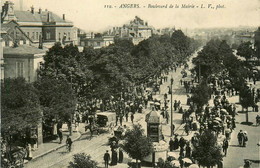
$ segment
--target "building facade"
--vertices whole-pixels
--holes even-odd
[[[45,55],[46,51],[46,50],[39,49],[33,46],[23,45],[16,47],[3,47],[3,54],[5,66],[4,75],[5,78],[14,78],[21,77],[25,78],[25,80],[29,82],[33,82],[37,80],[37,70],[40,66],[40,63],[43,62],[43,56]]]
[[[103,37],[94,38],[96,37],[92,38],[85,38],[81,43],[81,45],[85,46],[92,47],[95,49],[99,49],[100,48],[109,46],[109,45],[114,43],[114,37],[112,36],[101,36]],[[93,37],[92,35],[91,37]]]
[[[14,4],[7,0],[2,8],[2,14],[1,12],[2,19],[2,23],[6,23],[12,20],[16,21],[20,27],[26,34],[34,43],[39,43],[42,39],[44,43],[62,42],[64,44],[70,43],[77,44],[77,29],[73,28],[73,23],[65,19],[65,13],[60,17],[54,13],[49,11],[40,9],[37,12],[32,6],[30,11],[22,11],[14,10]]]
[[[0,39],[1,43],[1,49],[0,53],[1,51],[0,56],[0,64],[1,70],[0,68],[1,71],[1,75],[0,73],[1,77],[0,78],[2,82],[4,79],[4,63],[3,50],[3,46],[5,43],[4,39],[2,37],[6,35],[6,31],[1,30],[1,35]]]
[[[126,24],[121,27],[112,27],[114,28],[109,30],[104,34],[111,36],[115,36],[115,38],[118,38],[131,39],[134,44],[136,45],[141,41],[149,38],[152,36],[154,28],[148,25],[148,22],[144,22],[142,19],[137,16],[136,16],[134,20],[130,21],[130,23],[128,24]]]

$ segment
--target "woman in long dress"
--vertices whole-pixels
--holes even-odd
[[[121,163],[123,162],[123,152],[121,148],[119,150],[119,158],[118,162]]]

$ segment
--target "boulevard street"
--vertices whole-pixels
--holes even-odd
[[[38,167],[42,167],[44,164],[44,167],[57,168],[62,168],[67,166],[69,162],[73,160],[73,154],[84,152],[90,155],[94,160],[98,162],[100,167],[104,166],[103,160],[103,156],[106,150],[110,150],[108,143],[109,134],[103,134],[96,136],[91,139],[89,137],[89,133],[83,135],[79,140],[74,142],[72,146],[72,152],[68,153],[64,147],[42,157],[29,162],[24,166],[28,168]],[[185,108],[185,103],[187,99],[187,95],[186,95],[184,87],[180,85],[180,80],[182,77],[181,72],[182,68],[178,68],[176,72],[170,72],[168,76],[168,80],[173,77],[174,81],[173,88],[173,100],[180,100],[183,104]],[[144,129],[146,127],[145,116],[151,109],[146,109],[143,114],[137,113],[135,117],[135,123],[140,123]],[[163,99],[163,95],[168,92],[168,87],[170,84],[169,80],[165,83],[161,87],[161,95],[155,95],[154,98]],[[173,122],[177,129],[181,124],[181,120],[182,114],[174,112],[173,117]],[[168,137],[170,136],[170,124],[166,125],[163,125],[163,134]],[[122,168],[120,167],[128,165],[124,164],[120,164],[114,167]],[[123,121],[123,124],[130,125],[132,123]],[[124,159],[124,162],[131,161],[131,159]],[[193,56],[194,57],[196,56],[196,52]],[[168,95],[168,100],[170,97]],[[188,63],[191,65],[191,62]]]
[[[98,136],[94,136],[91,140],[89,132],[82,134],[79,140],[75,141],[72,146],[72,151],[68,153],[65,147],[61,148],[35,160],[29,162],[24,166],[29,168],[36,167],[43,167],[59,168],[66,167],[69,162],[73,160],[73,154],[84,152],[92,157],[93,160],[97,161],[99,166],[102,167],[104,166],[103,156],[105,151],[110,149],[108,142],[108,138],[112,136],[109,134],[102,134]],[[230,168],[243,166],[244,162],[244,159],[256,160],[257,162],[259,155],[259,147],[256,145],[259,141],[259,134],[260,136],[259,127],[255,127],[255,118],[257,114],[256,112],[249,112],[249,121],[253,122],[254,124],[250,126],[239,124],[245,120],[245,114],[239,112],[236,116],[236,121],[237,125],[236,129],[232,132],[231,136],[230,145],[228,149],[227,155],[228,156],[224,157],[223,163],[224,167]],[[186,104],[187,98],[187,94],[184,87],[179,82],[182,78],[181,71],[183,67],[178,68],[176,72],[170,72],[168,75],[169,80],[172,76],[174,80],[173,89],[173,100],[181,101],[181,105],[184,109],[188,109],[188,106]],[[194,132],[193,130],[190,135],[187,136],[185,133],[184,126],[182,123],[182,114],[174,110],[173,117],[173,122],[175,125],[176,131],[175,133],[183,137],[187,140],[191,140]],[[238,147],[237,135],[240,130],[246,130],[248,133],[248,137],[249,141],[246,147]],[[144,110],[142,114],[137,113],[135,117],[134,123],[140,123],[144,129],[146,128],[145,115],[150,112],[150,108]],[[171,86],[169,81],[162,84],[161,89],[160,95],[158,94],[154,95],[154,98],[158,99],[163,100],[163,95],[168,92],[168,86]],[[170,123],[167,125],[165,120],[162,128],[165,139],[168,143],[170,139]],[[127,167],[127,162],[132,161],[124,152],[124,162],[114,166],[120,168]],[[228,97],[228,99],[231,103],[238,103],[238,96],[234,96],[232,97]],[[221,144],[225,136],[220,136],[217,141]],[[123,125],[129,126],[133,123],[123,121]],[[237,111],[241,111],[241,106],[237,104]],[[210,105],[213,105],[213,98],[209,102]],[[173,151],[178,155],[180,150]],[[193,66],[189,61],[188,66],[191,67]],[[252,167],[259,166],[256,164],[252,164]],[[82,131],[83,133],[83,125],[81,122]],[[169,95],[167,100],[170,100]],[[195,57],[196,53],[192,56]]]
[[[152,168],[260,168],[260,162],[260,54],[260,27],[217,28],[196,28],[186,20],[180,19],[193,28],[174,27],[156,28],[138,16],[120,26],[107,25],[103,32],[88,32],[75,26],[65,14],[60,15],[46,9],[37,11],[31,5],[31,10],[22,11],[23,0],[19,0],[21,11],[17,11],[14,3],[10,1],[3,3],[1,15],[1,41],[3,45],[1,59],[1,167],[6,168],[22,167],[29,168],[109,168],[137,168],[141,167]],[[118,5],[106,4],[104,8],[118,8]],[[86,22],[87,25],[95,25],[99,22]],[[217,8],[223,8],[221,3]],[[80,14],[80,8],[76,13]],[[154,23],[160,23],[153,19]],[[213,9],[210,3],[209,8]]]

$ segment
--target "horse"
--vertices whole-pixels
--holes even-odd
[[[89,128],[91,135],[92,138],[94,132],[96,131],[98,136],[100,133],[100,129],[98,125],[96,124],[89,124],[85,126],[85,130],[86,132]]]

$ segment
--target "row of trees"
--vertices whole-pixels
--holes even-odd
[[[9,149],[10,154],[13,146],[23,146],[29,141],[31,128],[37,127],[38,123],[42,121],[46,125],[51,124],[54,119],[63,122],[71,122],[71,117],[75,110],[76,104],[85,104],[96,99],[107,100],[112,96],[117,98],[130,87],[135,87],[148,81],[149,78],[156,78],[160,76],[162,71],[166,70],[174,64],[179,64],[185,62],[188,57],[199,45],[196,41],[185,36],[182,31],[178,30],[170,36],[154,36],[134,46],[132,42],[127,40],[118,40],[113,44],[106,48],[96,49],[85,47],[83,52],[79,52],[77,46],[71,45],[63,46],[58,42],[48,51],[44,57],[44,61],[38,71],[38,77],[36,82],[32,83],[27,83],[24,78],[6,79],[1,87],[2,126],[1,133]],[[128,132],[129,135],[123,149],[131,156],[136,159],[141,159],[151,153],[152,149],[150,141],[144,135],[139,126],[131,132]],[[138,142],[135,137],[139,137]]]
[[[232,50],[226,41],[221,41],[216,39],[208,42],[199,53],[197,57],[192,60],[195,65],[193,70],[198,74],[201,72],[202,79],[197,87],[196,87],[192,96],[192,100],[197,106],[200,110],[210,100],[212,92],[212,87],[210,87],[209,83],[216,80],[219,81],[229,81],[226,86],[228,90],[234,88],[234,89],[239,92],[241,100],[240,102],[243,108],[247,108],[254,105],[254,101],[250,90],[247,85],[246,78],[250,73],[249,69],[253,69],[248,62],[244,62],[240,60],[234,55]],[[193,153],[194,157],[202,167],[203,166],[209,167],[217,165],[222,159],[221,149],[217,142],[217,137],[209,130],[205,130],[200,136],[199,145],[195,147]],[[250,43],[242,43],[238,48],[237,53],[241,56],[246,58],[246,60],[252,57],[253,51],[251,47]]]
[[[40,119],[53,118],[59,119],[65,121],[70,118],[70,114],[74,112],[76,104],[76,97],[70,85],[67,81],[52,78],[46,77],[41,79],[34,83],[30,83],[26,82],[24,78],[6,79],[1,87],[1,95],[2,125],[1,129],[2,133],[14,134],[20,132],[21,134],[26,133],[27,128],[33,127],[37,125]]]
[[[246,81],[246,77],[250,74],[250,69],[252,69],[251,65],[238,59],[233,53],[233,51],[230,47],[225,41],[221,41],[217,39],[208,42],[199,53],[197,57],[192,60],[195,65],[194,71],[196,71],[198,75],[200,71],[203,78],[201,83],[201,87],[198,88],[196,93],[198,93],[193,96],[196,100],[198,105],[202,106],[207,103],[210,97],[208,96],[208,91],[204,91],[210,89],[205,85],[207,85],[211,77],[215,76],[223,80],[223,79],[230,80],[230,88],[234,88],[237,91],[242,92],[247,89]],[[247,59],[252,57],[253,52],[247,52],[243,50],[252,51],[250,47],[249,43],[242,43],[238,48],[237,54],[239,54]],[[203,101],[198,99],[195,97],[203,97]],[[202,96],[200,93],[207,95]],[[243,103],[242,105],[247,106]],[[202,90],[198,89],[201,88]],[[250,56],[247,55],[250,54]]]
[[[182,31],[177,30],[171,36],[154,36],[137,44],[135,47],[132,42],[127,40],[118,40],[113,44],[106,48],[96,49],[85,47],[83,52],[79,52],[77,46],[69,45],[63,47],[60,43],[56,43],[44,56],[44,62],[38,72],[38,78],[36,82],[32,83],[27,83],[24,78],[6,79],[1,87],[2,127],[1,131],[4,139],[15,139],[24,137],[32,127],[36,127],[39,121],[43,118],[43,122],[50,121],[54,119],[60,120],[67,123],[75,110],[76,104],[86,104],[86,100],[90,102],[94,99],[100,99],[104,100],[108,99],[112,96],[117,97],[129,87],[134,87],[146,82],[151,77],[158,77],[162,71],[170,67],[174,64],[179,64],[185,61],[190,54],[198,47],[198,43],[184,35]]]
[[[52,78],[45,77],[44,79],[42,78],[34,83],[30,83],[26,82],[24,78],[5,79],[3,84],[1,86],[1,130],[2,146],[5,146],[2,151],[2,157],[4,154],[8,162],[15,162],[16,157],[12,154],[18,150],[17,146],[26,147],[26,143],[31,143],[30,139],[32,135],[31,130],[36,129],[40,122],[45,122],[48,120],[56,118],[62,121],[69,121],[70,115],[74,112],[76,104],[76,97],[73,90],[68,82],[64,80],[60,80]],[[1,161],[2,167],[5,163],[5,159],[2,158]],[[47,130],[43,130],[43,134],[44,132]]]
[[[44,62],[39,71],[39,78],[49,77],[66,80],[70,82],[79,102],[86,102],[86,101],[90,102],[95,99],[106,100],[111,98],[111,96],[117,98],[130,87],[134,87],[147,82],[150,77],[159,77],[162,71],[173,65],[173,63],[177,64],[185,61],[188,55],[194,51],[198,47],[198,43],[184,35],[182,31],[179,30],[174,32],[171,37],[166,35],[162,36],[154,36],[137,44],[135,47],[132,42],[128,40],[118,40],[113,44],[105,48],[98,49],[94,49],[90,47],[85,47],[83,52],[79,52],[77,46],[70,45],[63,47],[61,44],[57,43],[49,50],[44,58]]]

